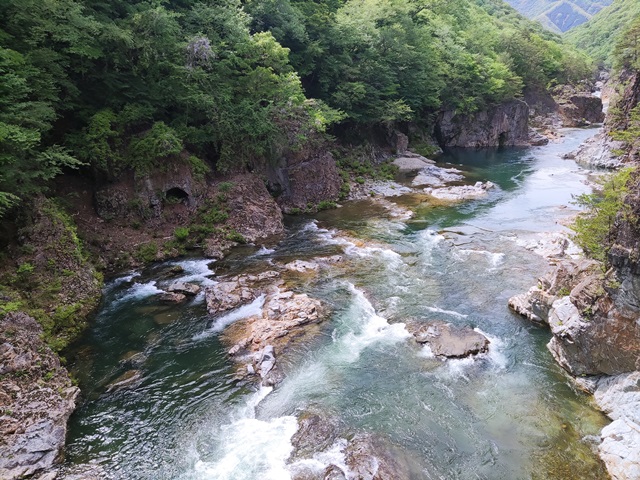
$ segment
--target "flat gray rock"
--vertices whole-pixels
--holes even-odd
[[[398,167],[399,171],[404,173],[409,172],[419,171],[435,163],[434,161],[421,156],[416,154],[409,155],[405,154],[404,155],[395,159],[392,163]]]

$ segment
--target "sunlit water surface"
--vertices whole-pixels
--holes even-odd
[[[337,253],[345,255],[345,263],[321,274],[320,281],[301,283],[298,289],[325,301],[333,311],[315,340],[298,346],[281,362],[287,378],[274,392],[237,378],[219,338],[221,327],[260,308],[256,303],[217,320],[207,317],[202,294],[183,306],[159,305],[157,295],[169,283],[154,276],[164,265],[112,281],[106,288],[103,306],[82,342],[76,348],[74,370],[85,393],[85,401],[71,420],[66,463],[71,473],[89,464],[100,467],[104,477],[118,479],[288,479],[301,466],[288,462],[297,414],[311,407],[338,419],[345,435],[368,431],[398,448],[415,479],[596,479],[607,478],[589,443],[607,421],[590,404],[589,398],[575,392],[545,347],[550,333],[514,315],[507,308],[508,297],[527,290],[547,268],[546,260],[527,249],[541,232],[561,231],[560,221],[570,213],[572,196],[588,191],[583,170],[559,155],[572,150],[595,131],[568,129],[564,143],[521,150],[450,153],[441,162],[464,170],[470,182],[490,180],[498,185],[485,199],[450,206],[436,205],[417,195],[395,198],[395,202],[416,212],[411,220],[390,219],[385,209],[366,201],[347,203],[344,207],[309,218],[289,218],[287,235],[276,244],[238,250],[225,260],[209,266],[209,261],[197,258],[172,262],[185,268],[184,280],[208,285],[216,281],[215,275],[266,269],[273,263]],[[436,319],[480,329],[491,341],[489,353],[473,358],[440,362],[410,339],[403,322]],[[341,464],[340,442],[305,466],[320,471],[331,462]],[[132,369],[141,372],[132,388],[107,392],[108,384]]]

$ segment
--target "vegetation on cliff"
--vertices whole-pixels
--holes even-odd
[[[309,139],[301,137],[292,144],[288,135],[304,124],[321,133],[332,123],[341,122],[340,132],[349,126],[372,127],[407,121],[428,122],[440,107],[473,111],[521,94],[522,86],[574,81],[588,73],[588,62],[581,55],[496,0],[415,1],[343,0],[261,0],[216,2],[176,1],[169,2],[78,0],[8,0],[0,5],[0,160],[0,214],[40,190],[63,169],[80,167],[95,179],[113,179],[123,170],[147,171],[161,168],[167,160],[188,162],[199,171],[241,169],[280,158],[284,149],[297,149]]]
[[[566,34],[567,41],[588,52],[592,58],[603,66],[610,67],[615,63],[614,54],[614,47],[618,41],[624,40],[627,27],[640,16],[640,3],[636,0],[614,0],[613,4],[597,13],[590,21],[579,26]]]

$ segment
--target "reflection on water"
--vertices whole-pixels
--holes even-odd
[[[183,279],[207,285],[216,281],[214,275],[262,270],[293,259],[342,254],[345,260],[320,274],[317,282],[301,281],[297,288],[330,304],[332,313],[318,338],[295,349],[282,363],[287,378],[275,391],[260,390],[238,378],[218,337],[223,326],[248,314],[240,309],[219,318],[207,318],[202,295],[186,305],[161,305],[156,295],[168,286],[159,266],[139,277],[129,276],[109,285],[101,312],[75,353],[74,371],[84,389],[86,400],[71,421],[67,460],[70,471],[88,463],[101,465],[107,478],[225,479],[290,478],[288,459],[298,414],[311,406],[339,419],[343,435],[368,431],[387,439],[407,453],[414,478],[453,479],[598,479],[607,478],[588,441],[606,422],[583,395],[577,394],[545,348],[550,333],[511,314],[506,307],[508,297],[527,289],[546,268],[546,263],[513,240],[533,232],[561,230],[556,221],[570,209],[571,195],[587,191],[575,163],[559,159],[559,154],[571,150],[591,132],[575,129],[564,144],[527,149],[486,152],[451,152],[441,160],[465,171],[471,182],[490,180],[499,186],[488,198],[451,206],[433,206],[417,195],[393,199],[416,212],[412,220],[388,218],[388,210],[370,202],[356,202],[317,216],[317,220],[301,217],[288,219],[288,235],[279,244],[244,248],[215,264],[199,259],[181,261]],[[489,352],[474,358],[440,362],[410,339],[403,323],[436,319],[480,329],[491,341]],[[316,457],[316,468],[342,459],[340,443]],[[106,393],[108,385],[123,375],[139,375],[135,386]],[[254,311],[258,303],[243,308]]]

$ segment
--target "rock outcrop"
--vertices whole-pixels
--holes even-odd
[[[540,279],[538,286],[531,289],[527,294],[514,297],[509,300],[510,307],[519,313],[533,320],[548,323],[554,336],[547,346],[555,358],[572,375],[613,375],[640,369],[640,325],[636,323],[637,316],[615,304],[616,292],[609,294],[604,290],[605,280],[596,262],[563,260],[552,272]]]
[[[578,384],[588,392],[593,393],[595,401],[601,410],[613,421],[601,431],[601,442],[598,447],[599,454],[603,460],[612,479],[617,480],[635,480],[640,478],[640,372],[636,371],[615,376],[589,378],[585,379],[577,379]]]
[[[577,150],[565,155],[564,158],[573,160],[577,163],[588,168],[603,168],[612,169],[619,168],[622,164],[622,160],[616,152],[621,150],[625,145],[621,142],[613,140],[606,132],[601,132],[582,143]]]
[[[289,212],[295,209],[305,210],[310,204],[315,205],[324,200],[335,200],[339,197],[342,180],[339,174],[336,162],[325,141],[318,138],[314,141],[305,142],[306,147],[298,150],[292,150],[285,154],[277,166],[270,166],[265,169],[265,175],[267,179],[267,185],[284,212]],[[307,131],[306,134],[313,136],[318,135]]]
[[[563,126],[568,127],[582,127],[594,124],[602,123],[605,119],[601,97],[594,96],[591,92],[581,92],[570,86],[563,86],[555,89],[553,94],[558,106],[558,110]]]
[[[489,181],[485,182],[477,182],[473,185],[464,185],[438,188],[428,187],[423,189],[423,192],[439,200],[447,202],[457,202],[476,199],[485,197],[491,189],[495,188],[495,184]]]
[[[0,478],[7,480],[20,478],[49,469],[60,459],[65,440],[67,420],[74,409],[79,389],[72,385],[67,372],[60,364],[58,356],[51,351],[41,339],[42,328],[34,319],[22,313],[9,313],[0,323]]]
[[[529,107],[524,101],[514,100],[471,115],[459,114],[454,111],[446,111],[441,113],[437,120],[435,131],[436,138],[442,147],[480,148],[485,147],[529,146],[529,131],[528,127]]]
[[[490,342],[485,336],[469,327],[458,327],[451,324],[439,321],[436,321],[425,324],[408,324],[407,328],[413,335],[416,341],[421,344],[428,344],[434,356],[448,358],[461,358],[488,351],[488,347]]]
[[[256,301],[255,307],[229,325],[222,323],[221,328],[225,328],[222,340],[230,346],[229,353],[238,363],[246,364],[248,374],[259,374],[264,385],[277,385],[283,378],[276,364],[276,357],[282,354],[295,341],[317,333],[317,329],[309,328],[324,319],[324,308],[321,302],[304,294],[296,293],[284,287],[279,273],[275,271],[269,271],[258,274],[240,275],[226,279],[206,288],[205,293],[208,312],[214,316]]]
[[[293,450],[289,463],[295,480],[336,480],[357,479],[380,480],[406,480],[413,478],[410,466],[411,461],[406,454],[383,437],[357,432],[345,432],[339,421],[318,411],[313,410],[304,412],[298,417],[298,429],[292,438]],[[320,472],[313,462],[305,463],[306,460],[329,450],[333,451],[330,457],[335,463],[330,463]],[[338,460],[338,455],[343,458]]]

